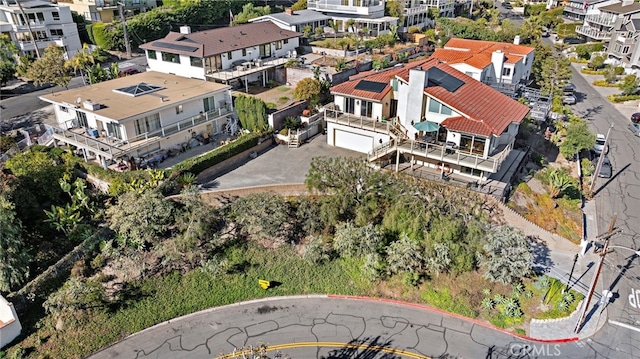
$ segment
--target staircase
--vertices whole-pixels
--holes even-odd
[[[291,148],[298,148],[300,145],[299,139],[299,135],[296,130],[296,132],[295,134],[290,131],[292,130],[289,130],[289,136],[288,147]]]

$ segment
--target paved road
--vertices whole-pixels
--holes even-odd
[[[8,93],[3,87],[0,112],[1,116],[1,120],[5,121],[23,115],[40,110],[43,107],[50,104],[41,100],[40,101],[39,96],[53,92],[62,91],[66,89],[56,86],[35,91],[23,93],[17,95]],[[120,67],[124,68],[132,64],[141,70],[143,70],[142,64],[146,64],[146,57],[136,57],[130,60],[124,60],[120,62]],[[68,85],[69,89],[83,86],[83,82],[81,76],[75,76]],[[23,83],[24,92],[29,86]],[[16,92],[22,92],[19,88]]]
[[[633,248],[640,248],[640,155],[640,138],[634,137],[627,128],[630,114],[640,111],[635,105],[612,105],[603,95],[610,93],[617,93],[616,89],[595,88],[589,84],[598,76],[583,76],[578,73],[580,66],[574,65],[573,80],[579,92],[579,102],[573,106],[574,112],[589,120],[591,129],[605,135],[611,123],[615,126],[611,130],[609,155],[614,169],[614,175],[610,180],[598,179],[596,183],[597,193],[594,200],[597,212],[597,233],[605,233],[613,215],[617,214],[616,227],[622,228],[623,233],[612,238],[611,244]],[[626,353],[632,358],[640,358],[640,313],[639,306],[640,292],[636,292],[640,287],[640,259],[629,250],[617,249],[612,253],[607,255],[604,268],[600,280],[603,286],[616,294],[614,300],[607,308],[609,324],[602,332],[610,334],[606,341],[611,350]],[[624,324],[611,326],[612,321]]]
[[[588,341],[559,344],[531,342],[435,311],[412,305],[332,298],[316,297],[273,298],[266,301],[256,301],[216,308],[175,319],[132,336],[90,357],[94,359],[117,358],[210,358],[232,353],[236,349],[262,343],[280,350],[292,358],[425,358],[431,357],[464,358],[528,358],[532,357],[593,358],[605,358],[594,350]],[[359,348],[349,347],[348,343]]]

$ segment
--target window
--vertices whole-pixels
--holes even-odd
[[[624,46],[623,51],[624,54],[627,54],[629,51],[629,46]]]
[[[365,101],[361,100],[360,111],[361,116],[370,117],[372,117],[372,107],[373,103],[369,101]]]
[[[56,37],[62,37],[63,35],[63,30],[61,29],[50,29],[51,36]]]
[[[430,99],[429,100],[429,105],[428,112],[433,113],[435,113],[447,115],[451,115],[453,111],[452,110],[451,108],[447,106],[432,98]]]
[[[76,114],[77,124],[79,127],[88,127],[87,116],[85,112],[79,111],[76,110]]]
[[[180,59],[179,55],[171,53],[161,52],[162,60],[166,62],[178,63],[179,64],[180,63]]]
[[[247,53],[246,48],[244,49],[242,49],[242,56],[245,57],[247,56]]]
[[[64,106],[60,105],[59,104],[59,109],[61,112],[68,113],[68,108]]]
[[[190,57],[190,60],[191,66],[196,67],[203,67],[203,63],[202,58],[196,57]]]
[[[108,136],[122,140],[123,138],[122,134],[121,125],[116,123],[108,122],[107,125],[107,130]]]
[[[152,59],[156,60],[157,59],[157,55],[155,50],[146,50],[147,55],[148,59]]]
[[[503,68],[502,75],[503,76],[510,76],[511,74],[511,68]]]
[[[284,39],[283,42],[284,44],[288,44],[288,39]]]
[[[277,41],[276,43],[275,41],[275,46],[276,50],[278,50],[282,49],[282,41]]]
[[[215,98],[213,97],[207,97],[209,98],[204,98],[203,101],[204,111],[207,112],[211,111],[215,109]]]
[[[175,107],[176,113],[176,114],[180,114],[183,113],[183,105],[179,105]]]
[[[431,99],[429,101],[429,112],[434,113],[439,113],[440,111],[440,106],[441,104],[437,100]]]
[[[228,52],[227,55],[227,57],[230,61],[232,58],[232,52]]]
[[[52,12],[53,21],[54,20],[60,20],[60,17],[59,12]]]
[[[135,125],[136,135],[140,135],[146,133],[151,133],[159,131],[161,128],[160,117],[158,113],[136,120],[134,124]]]

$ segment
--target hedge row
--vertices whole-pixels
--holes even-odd
[[[196,175],[210,167],[230,158],[255,146],[259,143],[259,139],[265,134],[262,133],[252,133],[243,135],[231,143],[227,145],[216,148],[216,149],[201,156],[188,159],[179,163],[173,167],[174,172],[189,172]]]
[[[585,74],[596,75],[604,75],[606,71],[602,70],[593,70],[585,68],[583,68],[582,70],[581,68],[581,73]]]
[[[628,101],[636,100],[640,99],[640,95],[609,95],[608,98],[611,102],[618,103]]]
[[[595,86],[604,87],[619,87],[619,84],[617,83],[611,83],[606,80],[597,80],[593,82],[594,87]]]

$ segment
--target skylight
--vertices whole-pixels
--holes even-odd
[[[119,88],[112,91],[120,93],[130,96],[135,97],[146,94],[154,92],[165,88],[161,87],[163,86],[159,86],[148,84],[143,82],[135,85]]]

